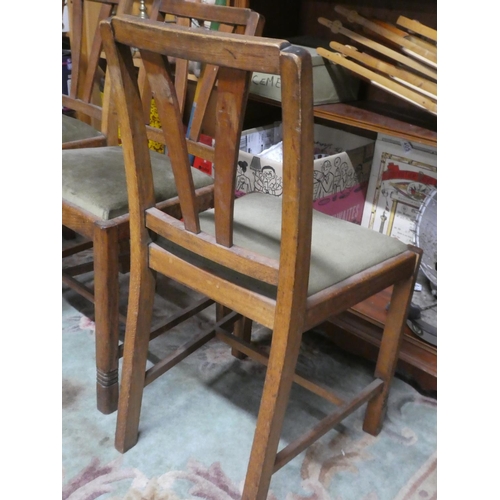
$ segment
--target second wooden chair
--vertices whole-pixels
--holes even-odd
[[[117,143],[116,123],[112,122],[113,116],[108,110],[110,93],[109,89],[105,91],[102,105],[94,98],[99,79],[104,76],[103,61],[101,56],[102,50],[102,41],[99,28],[99,22],[117,12],[121,13],[128,12],[125,7],[130,8],[127,0],[72,0],[71,5],[70,25],[71,71],[71,79],[68,95],[62,94],[63,111],[62,116],[62,149],[69,149],[104,146]],[[91,42],[90,50],[83,50],[86,36]],[[107,137],[110,132],[112,137]],[[96,16],[92,15],[95,10]]]
[[[122,353],[119,337],[119,321],[125,321],[119,310],[119,285],[120,255],[128,252],[129,230],[128,200],[122,147],[108,142],[107,146],[62,150],[62,221],[63,225],[88,239],[93,251],[94,290],[90,290],[74,277],[89,270],[89,266],[77,266],[63,271],[63,282],[94,303],[96,336],[97,404],[99,410],[104,413],[110,413],[116,410],[118,399],[118,360]],[[252,10],[187,2],[181,0],[155,0],[152,9],[155,16],[163,17],[169,15],[168,20],[189,27],[193,19],[220,24],[220,30],[237,31],[252,36],[262,32],[262,18]],[[167,155],[152,151],[151,156],[154,180],[154,197],[157,208],[173,215],[178,213],[177,189],[171,166],[171,153]],[[200,134],[207,103],[215,82],[218,68],[212,65],[205,68],[196,84],[202,87],[201,98],[193,103],[194,110],[185,109],[186,127],[191,123],[189,136],[196,140]],[[196,202],[198,209],[203,210],[213,206],[213,178],[192,167],[192,185],[197,189]],[[147,113],[137,110],[136,118],[146,127],[149,139],[161,143],[165,143],[162,130],[149,126],[150,95],[145,86],[142,93],[147,96]],[[186,102],[186,85],[190,77],[187,64],[178,63],[175,68],[176,90],[180,102]],[[104,101],[109,103],[107,114],[113,113],[112,91],[108,79]],[[141,70],[134,57],[135,79],[141,79]],[[173,324],[170,322],[159,330],[151,333],[152,339]],[[155,94],[154,98],[159,108],[164,105]],[[162,121],[163,126],[170,126]]]

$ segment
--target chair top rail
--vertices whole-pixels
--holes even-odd
[[[176,26],[174,30],[168,24],[153,20],[143,20],[125,14],[111,18],[111,24],[115,38],[118,42],[144,50],[183,59],[193,60],[208,64],[212,64],[249,71],[254,71],[278,74],[280,70],[279,61],[279,52],[291,44],[285,40],[271,39],[251,36],[247,37],[235,35],[231,33],[211,32],[210,46],[205,46],[205,50],[200,54],[198,44],[190,44],[188,33],[197,33],[197,36],[202,36],[195,28]],[[155,37],[150,37],[150,31],[153,27],[155,31]],[[228,50],[228,42],[233,46],[232,50]],[[181,38],[183,42],[182,48],[178,46]]]
[[[253,17],[257,18],[258,14],[250,9],[207,4],[197,4],[193,2],[187,2],[184,0],[155,0],[152,7],[150,18],[155,20],[159,13],[166,13],[175,16],[191,18],[199,18],[205,21],[227,23],[244,26],[248,24],[249,20]]]
[[[120,0],[88,0],[86,1],[91,1],[95,3],[109,4],[118,5],[120,2]]]

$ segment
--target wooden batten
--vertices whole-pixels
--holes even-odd
[[[437,115],[437,105],[435,101],[396,82],[384,76],[354,62],[347,59],[340,54],[328,51],[319,47],[317,50],[319,54],[337,64],[341,65],[373,83],[377,84],[382,88],[395,94],[410,102],[423,108]]]
[[[240,287],[228,281],[219,281],[216,285],[212,274],[184,261],[152,242],[149,248],[149,256],[151,268],[185,285],[202,294],[211,296],[215,302],[231,307],[233,304],[243,315],[271,329],[274,328],[275,300],[262,295]]]
[[[426,79],[411,72],[376,58],[368,54],[359,51],[354,47],[348,46],[332,41],[330,47],[339,52],[351,58],[359,61],[365,65],[385,74],[397,81],[406,85],[415,91],[423,93],[428,97],[435,100],[437,99],[437,86],[435,82]]]
[[[354,41],[380,53],[436,81],[437,81],[437,74],[436,70],[406,55],[385,46],[366,37],[344,27],[340,21],[332,21],[322,17],[318,18],[319,23],[330,28],[333,33],[339,33],[346,36]]]
[[[437,30],[436,30],[425,25],[416,20],[412,20],[404,16],[399,16],[397,20],[397,24],[411,31],[427,38],[436,42],[437,42]]]

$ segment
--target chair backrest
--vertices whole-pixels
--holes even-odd
[[[261,36],[264,25],[264,17],[249,9],[207,4],[190,0],[154,0],[149,18],[186,27],[199,26],[204,26],[208,29],[228,33],[238,33],[250,36]],[[197,80],[194,101],[188,111],[187,136],[193,140],[198,140],[209,101],[217,77],[218,65],[204,64],[198,70]],[[190,78],[190,65],[188,60],[180,59],[175,62],[175,89],[180,106],[181,116],[185,111],[187,91]],[[148,106],[151,93],[145,70],[139,74],[139,86],[144,106]],[[147,113],[148,107],[143,110]]]
[[[94,102],[93,96],[98,77],[103,75],[105,70],[101,67],[102,41],[99,25],[100,21],[119,12],[125,12],[123,6],[129,0],[73,0],[71,4],[69,23],[70,21],[71,71],[71,82],[68,95],[62,95],[62,105],[67,108],[77,113],[78,117],[85,120],[89,119],[102,120],[101,128],[105,134],[111,126],[108,120],[110,116],[110,89],[106,88],[103,94],[102,104]],[[90,43],[90,51],[85,50],[84,45],[87,38]],[[95,12],[98,17],[92,17]]]
[[[91,100],[97,77],[105,71],[101,67],[103,47],[99,24],[102,20],[119,13],[131,14],[134,8],[134,0],[74,0],[71,19],[72,76],[70,96],[63,95],[63,105],[93,119],[101,120],[101,131],[108,136],[108,145],[117,144],[118,138],[109,79],[105,78],[105,83],[101,106]],[[235,32],[258,36],[262,34],[264,22],[263,17],[249,9],[203,4],[193,0],[154,0],[150,12],[150,18],[190,27],[194,23],[204,24],[211,23],[211,30],[216,24],[221,32]],[[188,134],[190,138],[198,139],[217,74],[217,67],[206,65],[197,80],[195,94],[196,98],[189,112]],[[93,33],[91,49],[87,57],[83,57],[83,47],[84,20],[90,16],[83,11],[87,4],[101,4]],[[134,58],[135,65],[139,67],[138,77],[143,106],[144,120],[149,124],[152,94],[138,53]],[[176,88],[183,110],[186,100],[189,79],[196,79],[190,74],[188,61],[181,61],[176,66]],[[149,139],[155,143],[164,144],[162,132],[156,127],[148,127]]]
[[[134,245],[139,237],[146,246],[149,241],[148,227],[189,251],[235,271],[278,287],[278,292],[294,288],[294,296],[305,300],[307,290],[312,218],[313,125],[312,70],[310,53],[285,41],[210,31],[170,25],[154,21],[143,21],[131,16],[116,16],[101,24],[111,77],[115,89],[123,140],[129,197],[131,236]],[[233,244],[233,216],[236,170],[240,139],[250,79],[253,71],[280,75],[282,85],[283,150],[284,176],[283,180],[281,250],[279,262],[237,246]],[[177,98],[169,62],[170,58],[199,61],[203,64],[219,66],[215,123],[215,143],[214,148],[186,139],[181,119],[181,107]],[[140,92],[134,75],[131,47],[138,47],[164,126],[164,136],[174,172],[183,218],[182,222],[154,209],[155,203],[146,129],[137,117],[141,112]],[[188,157],[189,153],[198,155],[215,162],[215,236],[202,232]]]

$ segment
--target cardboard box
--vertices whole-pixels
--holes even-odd
[[[382,134],[379,134],[376,141],[365,206],[361,225],[394,237],[408,244],[415,244],[415,226],[418,212],[427,195],[437,186],[437,148]]]
[[[351,101],[357,99],[360,85],[360,80],[342,67],[334,64],[320,56],[314,48],[297,45],[303,47],[310,52],[312,56],[313,72],[313,97],[315,105]],[[250,88],[250,93],[271,99],[275,101],[281,102],[281,83],[280,76],[271,74],[254,72],[252,76]]]
[[[329,127],[315,124],[314,132],[315,136],[314,185],[314,208],[324,213],[360,224],[363,212],[374,148],[374,141],[369,139]],[[237,169],[236,194],[240,196],[256,191],[276,196],[282,196],[282,184],[283,170],[281,146],[282,136],[281,122],[248,130],[243,132],[240,144],[240,151]]]

